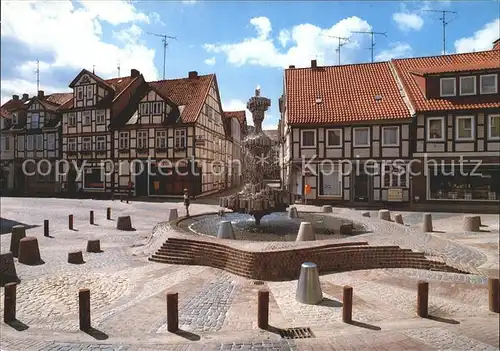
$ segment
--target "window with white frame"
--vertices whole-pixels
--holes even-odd
[[[86,98],[89,99],[93,97],[93,86],[91,85],[87,85],[86,88]]]
[[[31,129],[35,129],[39,128],[39,114],[37,113],[32,113],[31,116]]]
[[[429,117],[431,118],[427,118],[427,140],[432,141],[443,141],[444,139],[444,130],[445,126],[443,117]]]
[[[47,149],[50,150],[54,150],[55,148],[55,134],[51,134],[53,133],[47,135]]]
[[[83,100],[84,92],[83,88],[84,87],[80,86],[78,87],[77,88],[77,100]]]
[[[91,111],[83,111],[82,114],[82,125],[91,125]]]
[[[106,116],[106,110],[97,110],[96,113],[96,124],[105,124]]]
[[[383,188],[402,188],[407,187],[407,165],[400,163],[383,163],[383,173],[382,177],[383,179]]]
[[[497,114],[493,115],[489,115],[488,118],[488,139],[492,140],[496,140],[500,139],[500,114]]]
[[[32,151],[34,146],[34,144],[33,135],[28,135],[27,138],[27,149],[28,151]]]
[[[301,147],[304,148],[315,148],[316,146],[316,130],[301,130]]]
[[[399,146],[399,127],[397,126],[384,126],[386,127],[382,127],[382,146]]]
[[[142,102],[140,106],[140,114],[143,115],[149,115],[150,113],[149,109],[150,105],[150,103],[148,102]]]
[[[165,131],[156,131],[156,148],[161,149],[166,149],[167,147],[167,132]]]
[[[326,146],[329,147],[341,147],[342,145],[342,129],[327,129],[326,132],[327,143]]]
[[[106,136],[97,136],[96,139],[96,150],[101,151],[105,151],[106,149]]]
[[[18,151],[24,151],[25,144],[24,135],[23,137],[22,135],[17,137],[17,147]]]
[[[320,190],[319,194],[322,196],[342,196],[342,174],[340,170],[339,164],[325,163],[320,165]]]
[[[353,145],[356,147],[366,147],[370,146],[370,128],[368,127],[363,127],[359,128],[354,128],[353,133],[354,140]]]
[[[184,129],[176,129],[175,132],[175,148],[185,148],[186,146],[186,130]]]
[[[76,126],[76,114],[74,112],[70,112],[68,115],[68,126],[73,127],[71,126]]]
[[[440,96],[442,97],[451,96],[455,96],[456,94],[456,78],[441,78],[440,81]]]
[[[473,140],[474,138],[474,117],[472,116],[458,116],[456,120],[456,139],[459,140]]]
[[[147,149],[148,147],[148,131],[138,131],[137,134],[137,145],[138,149]]]
[[[13,125],[17,125],[19,123],[18,118],[18,113],[16,112],[12,114],[13,124]]]
[[[498,85],[497,81],[498,77],[497,74],[490,74],[486,75],[481,75],[480,78],[480,94],[496,94],[497,92]]]
[[[5,136],[4,139],[4,150],[6,151],[10,151],[11,147],[10,146],[11,140],[10,136]]]
[[[476,77],[474,76],[468,76],[466,77],[460,77],[460,95],[475,95],[476,93]]]
[[[36,150],[41,151],[43,150],[44,138],[45,137],[41,134],[37,135],[36,136]]]
[[[157,115],[161,114],[162,112],[162,102],[154,102],[152,105],[152,114]]]
[[[72,152],[76,152],[77,150],[77,139],[75,138],[68,138],[67,141],[68,142],[67,147],[67,151]]]
[[[82,151],[91,151],[92,149],[92,138],[90,137],[83,137],[82,140]]]
[[[120,132],[119,135],[119,149],[128,149],[129,147],[129,132]]]

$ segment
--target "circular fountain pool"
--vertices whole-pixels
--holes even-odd
[[[306,221],[311,223],[314,228],[316,240],[335,239],[340,239],[365,233],[365,228],[359,224],[353,223],[352,235],[340,234],[340,225],[345,224],[352,223],[346,219],[318,214],[306,213],[299,213],[299,218],[290,219],[287,213],[274,213],[264,216],[261,221],[260,226],[256,225],[253,216],[247,214],[233,213],[227,213],[222,217],[214,214],[197,216],[182,220],[177,224],[180,228],[194,233],[212,236],[217,236],[218,226],[221,221],[231,221],[236,239],[240,240],[263,241],[295,241],[298,231],[301,222]]]

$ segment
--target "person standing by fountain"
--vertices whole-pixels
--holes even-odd
[[[186,189],[184,189],[184,193],[183,197],[184,205],[186,209],[186,216],[188,217],[190,216],[189,213],[190,200],[188,190]]]

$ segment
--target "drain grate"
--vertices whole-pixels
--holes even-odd
[[[254,281],[253,284],[256,285],[264,285],[264,282],[262,281]]]
[[[309,327],[300,327],[298,328],[293,328],[281,329],[280,332],[281,337],[285,339],[297,339],[312,338],[315,336],[314,335]]]

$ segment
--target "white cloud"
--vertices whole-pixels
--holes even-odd
[[[32,2],[18,1],[3,1],[2,6],[2,38],[10,38],[20,43],[34,53],[43,52],[45,57],[52,57],[41,64],[41,70],[49,71],[55,69],[70,70],[76,73],[83,68],[91,69],[95,64],[96,73],[105,78],[116,76],[116,62],[120,61],[122,72],[129,72],[132,67],[141,71],[149,81],[157,78],[158,74],[153,61],[155,54],[154,49],[150,49],[138,40],[142,30],[134,23],[150,23],[150,15],[153,21],[159,21],[159,16],[155,13],[149,15],[138,11],[130,1],[86,1],[79,3],[68,1]],[[106,41],[103,36],[102,24],[106,24],[112,32],[116,25],[130,24],[128,27],[114,33],[114,37],[119,39],[124,43],[119,45]],[[33,67],[33,61],[19,62],[21,73],[28,74]],[[2,83],[2,90],[9,85],[4,76]],[[57,88],[62,91],[66,89],[65,85]]]
[[[284,29],[281,29],[279,33],[278,39],[283,47],[285,47],[288,42],[289,42],[290,38],[290,34],[288,30]]]
[[[407,43],[395,42],[397,43],[393,43],[389,44],[390,48],[382,51],[376,55],[375,60],[378,61],[387,61],[393,58],[407,57],[412,55],[411,54],[412,50],[411,46]]]
[[[265,130],[276,130],[278,128],[278,124],[277,122],[275,123],[266,123],[262,125],[262,129]],[[271,120],[271,118],[273,117],[269,116]]]
[[[205,58],[204,63],[210,66],[211,66],[215,65],[216,61],[216,58],[214,57],[210,57],[212,58],[206,59]]]
[[[19,95],[27,93],[31,96],[35,95],[37,91],[37,85],[35,80],[15,79],[9,80],[2,80],[2,89],[1,104],[3,104],[10,99],[11,99],[13,94]],[[59,87],[48,85],[43,84],[40,86],[40,90],[43,90],[46,95],[56,92],[71,92],[71,90],[68,86],[64,87]],[[7,92],[11,92],[11,95],[5,94]]]
[[[404,31],[413,30],[418,31],[423,27],[424,21],[421,16],[415,13],[403,12],[393,13],[392,19],[397,23],[399,28]]]
[[[247,103],[242,100],[238,99],[229,99],[231,100],[224,101],[222,102],[223,110],[226,111],[238,111],[245,110],[246,119],[248,125],[253,125],[252,117],[251,116],[251,112],[246,108],[246,104]]]
[[[500,37],[500,18],[497,19],[483,26],[483,28],[475,32],[472,36],[463,38],[456,40],[454,44],[456,52],[458,53],[488,50],[492,48],[494,41]]]
[[[286,37],[286,42],[290,41],[291,45],[287,50],[281,51],[274,43],[271,33],[272,29],[271,22],[265,17],[252,18],[250,22],[255,28],[257,32],[257,37],[243,39],[240,43],[229,43],[205,44],[204,47],[207,52],[225,54],[229,63],[238,66],[249,64],[271,67],[277,67],[282,68],[292,64],[298,66],[308,66],[311,59],[318,58],[318,64],[333,64],[337,58],[335,51],[337,40],[328,36],[351,37],[351,42],[342,48],[342,64],[351,61],[355,55],[356,51],[360,50],[360,42],[367,39],[359,34],[351,34],[351,31],[363,31],[370,30],[371,26],[359,17],[354,16],[341,20],[329,28],[323,28],[310,24],[302,24],[295,26],[288,31],[289,39],[282,31],[278,38],[283,46]]]

